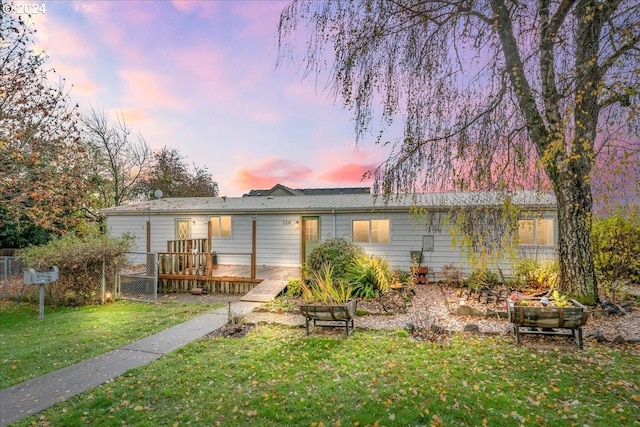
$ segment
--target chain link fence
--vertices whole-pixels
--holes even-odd
[[[0,274],[2,278],[0,282],[2,286],[2,298],[4,299],[20,292],[23,285],[23,270],[25,267],[15,256],[0,256]]]
[[[157,254],[153,252],[130,252],[125,254],[125,264],[121,266],[116,279],[117,280],[115,297],[121,299],[144,301],[157,302],[158,290],[158,283],[157,274],[158,270],[157,261]]]

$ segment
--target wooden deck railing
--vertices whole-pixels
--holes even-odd
[[[195,275],[211,275],[212,269],[212,255],[208,253],[176,252],[158,252],[158,275],[166,274]]]
[[[195,287],[202,287],[211,292],[236,293],[246,293],[262,280],[255,278],[255,254],[251,252],[247,253],[236,253],[232,255],[246,255],[251,257],[251,277],[236,277],[214,276],[215,267],[209,245],[209,239],[167,240],[167,252],[158,252],[158,269],[159,291],[164,292],[186,292]],[[228,256],[232,253],[224,253]]]
[[[194,252],[203,253],[209,253],[211,252],[209,248],[208,239],[204,238],[199,239],[173,240],[167,241],[167,252],[176,253],[190,253]]]

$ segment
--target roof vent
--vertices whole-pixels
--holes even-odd
[[[226,202],[227,198],[227,196],[222,196],[223,203],[224,202]]]

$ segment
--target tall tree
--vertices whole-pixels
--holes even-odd
[[[0,11],[0,211],[2,226],[16,230],[37,228],[54,232],[60,232],[74,225],[78,218],[77,214],[86,190],[83,167],[86,163],[86,153],[79,135],[77,107],[71,104],[63,81],[54,84],[48,79],[52,72],[45,69],[46,56],[32,49],[32,35],[34,30],[17,15]]]
[[[130,129],[121,115],[117,117],[117,123],[111,123],[103,110],[92,109],[83,119],[83,133],[89,147],[92,158],[92,177],[99,200],[96,204],[97,209],[113,206],[118,206],[139,197],[137,183],[149,173],[153,158],[151,150],[142,136],[138,134],[133,138]]]
[[[368,135],[379,107],[382,129],[399,116],[404,120],[404,130],[388,160],[374,171],[375,191],[382,193],[450,189],[492,189],[507,190],[549,183],[558,201],[558,246],[561,290],[589,302],[597,301],[597,286],[590,241],[592,206],[591,174],[596,164],[595,143],[606,143],[612,136],[633,133],[638,124],[640,5],[636,0],[551,0],[525,1],[487,0],[379,0],[310,2],[298,0],[284,9],[279,22],[280,63],[295,56],[296,42],[307,36],[303,60],[307,75],[316,74],[331,64],[330,79],[334,92],[353,112],[358,142]]]
[[[147,198],[153,198],[155,190],[161,190],[164,197],[214,197],[218,195],[218,186],[208,171],[206,167],[199,167],[194,165],[194,170],[192,173],[184,161],[184,157],[174,148],[165,147],[154,154],[154,161],[149,174],[140,184],[140,192]]]

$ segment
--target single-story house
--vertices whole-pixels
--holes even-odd
[[[392,197],[386,201],[370,193],[369,188],[291,189],[280,184],[268,190],[254,190],[240,197],[164,198],[104,209],[109,234],[115,237],[128,233],[135,236],[136,251],[163,252],[169,240],[206,239],[211,236],[210,248],[216,255],[218,264],[249,265],[254,249],[256,265],[294,267],[302,265],[310,252],[320,242],[333,238],[343,238],[360,246],[369,254],[385,257],[393,267],[407,271],[411,268],[411,252],[422,252],[422,265],[429,267],[432,272],[440,270],[444,265],[453,264],[468,273],[471,267],[467,256],[452,243],[458,241],[444,221],[447,213],[457,209],[495,208],[502,205],[505,195],[501,193],[479,192],[430,193]],[[511,203],[521,208],[519,228],[519,256],[554,258],[556,253],[557,231],[556,201],[552,195],[526,191],[509,193]],[[488,226],[480,221],[479,228]],[[416,213],[416,207],[420,208],[421,214]]]

